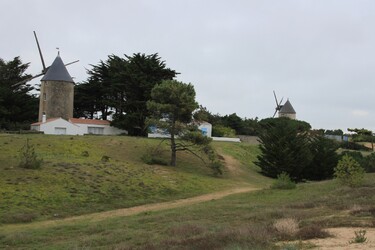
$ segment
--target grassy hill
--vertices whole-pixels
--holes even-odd
[[[11,249],[309,249],[315,245],[304,240],[330,236],[325,229],[332,227],[358,227],[375,228],[375,174],[367,174],[365,184],[358,188],[343,187],[334,181],[315,182],[298,184],[295,190],[273,190],[267,188],[271,181],[257,173],[257,167],[252,163],[259,152],[257,147],[249,144],[215,143],[215,147],[228,165],[222,177],[215,177],[199,160],[188,154],[179,154],[177,167],[145,165],[140,158],[153,146],[158,144],[159,140],[125,137],[18,135],[0,135],[0,219],[0,248]],[[70,220],[48,220],[163,201],[169,201],[232,188],[249,186],[263,188],[259,191],[228,196],[222,199],[212,199],[206,202],[157,211],[144,211],[134,215],[114,214],[114,216],[76,217]],[[18,168],[18,152],[28,138],[44,161],[43,167],[37,171]],[[277,222],[294,222],[297,229],[292,233],[274,228]],[[168,159],[168,152],[164,152],[163,158]],[[109,161],[102,161],[103,156],[109,157]],[[298,240],[293,243],[284,240]],[[31,223],[21,222],[36,221]]]
[[[0,201],[0,223],[13,223],[64,217],[133,206],[142,204],[173,200],[216,191],[246,183],[254,186],[263,187],[269,184],[269,180],[257,174],[256,167],[251,163],[257,152],[256,146],[236,144],[217,143],[216,147],[221,154],[231,154],[242,161],[242,175],[236,175],[226,173],[221,177],[214,177],[209,169],[200,160],[189,154],[178,154],[178,167],[150,165],[145,164],[141,159],[145,153],[160,142],[159,140],[121,136],[59,136],[37,135],[16,135],[0,134]],[[44,161],[42,168],[37,170],[29,170],[18,167],[19,161],[19,152],[27,140],[34,146],[37,153]],[[168,160],[169,156],[167,149],[162,157]]]

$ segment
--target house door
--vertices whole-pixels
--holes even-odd
[[[65,135],[66,133],[66,128],[59,127],[55,127],[55,134],[58,135]]]

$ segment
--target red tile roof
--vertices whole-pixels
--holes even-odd
[[[68,120],[72,123],[79,124],[85,124],[102,125],[110,125],[110,122],[106,120],[101,120],[85,119],[75,118],[71,118]]]
[[[56,120],[61,118],[49,118],[51,119],[47,119],[45,123],[46,123]],[[43,123],[44,122],[38,122],[31,124],[32,125],[39,125]]]

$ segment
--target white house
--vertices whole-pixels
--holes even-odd
[[[45,133],[43,134],[68,135],[83,135],[87,134],[104,135],[115,135],[127,133],[127,131],[116,128],[110,126],[110,122],[106,120],[96,120],[88,119],[70,118],[69,121],[62,118],[51,118],[43,121],[31,124],[31,130],[40,131]]]

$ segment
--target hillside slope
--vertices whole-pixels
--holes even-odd
[[[251,162],[256,152],[256,147],[248,145],[218,143],[214,145],[228,162],[231,154],[244,163],[232,169],[225,169],[223,177],[214,177],[209,169],[198,159],[188,154],[178,154],[178,167],[148,165],[143,163],[141,157],[160,142],[159,140],[121,136],[59,136],[37,135],[12,135],[0,134],[0,171],[4,174],[0,175],[0,197],[2,201],[0,205],[0,223],[14,223],[65,217],[122,208],[151,203],[167,201],[190,197],[244,185],[256,187],[262,187],[268,185],[268,179],[259,176]],[[42,168],[38,170],[30,170],[19,168],[19,151],[28,139],[44,162]],[[167,160],[169,156],[166,150],[162,157]]]

